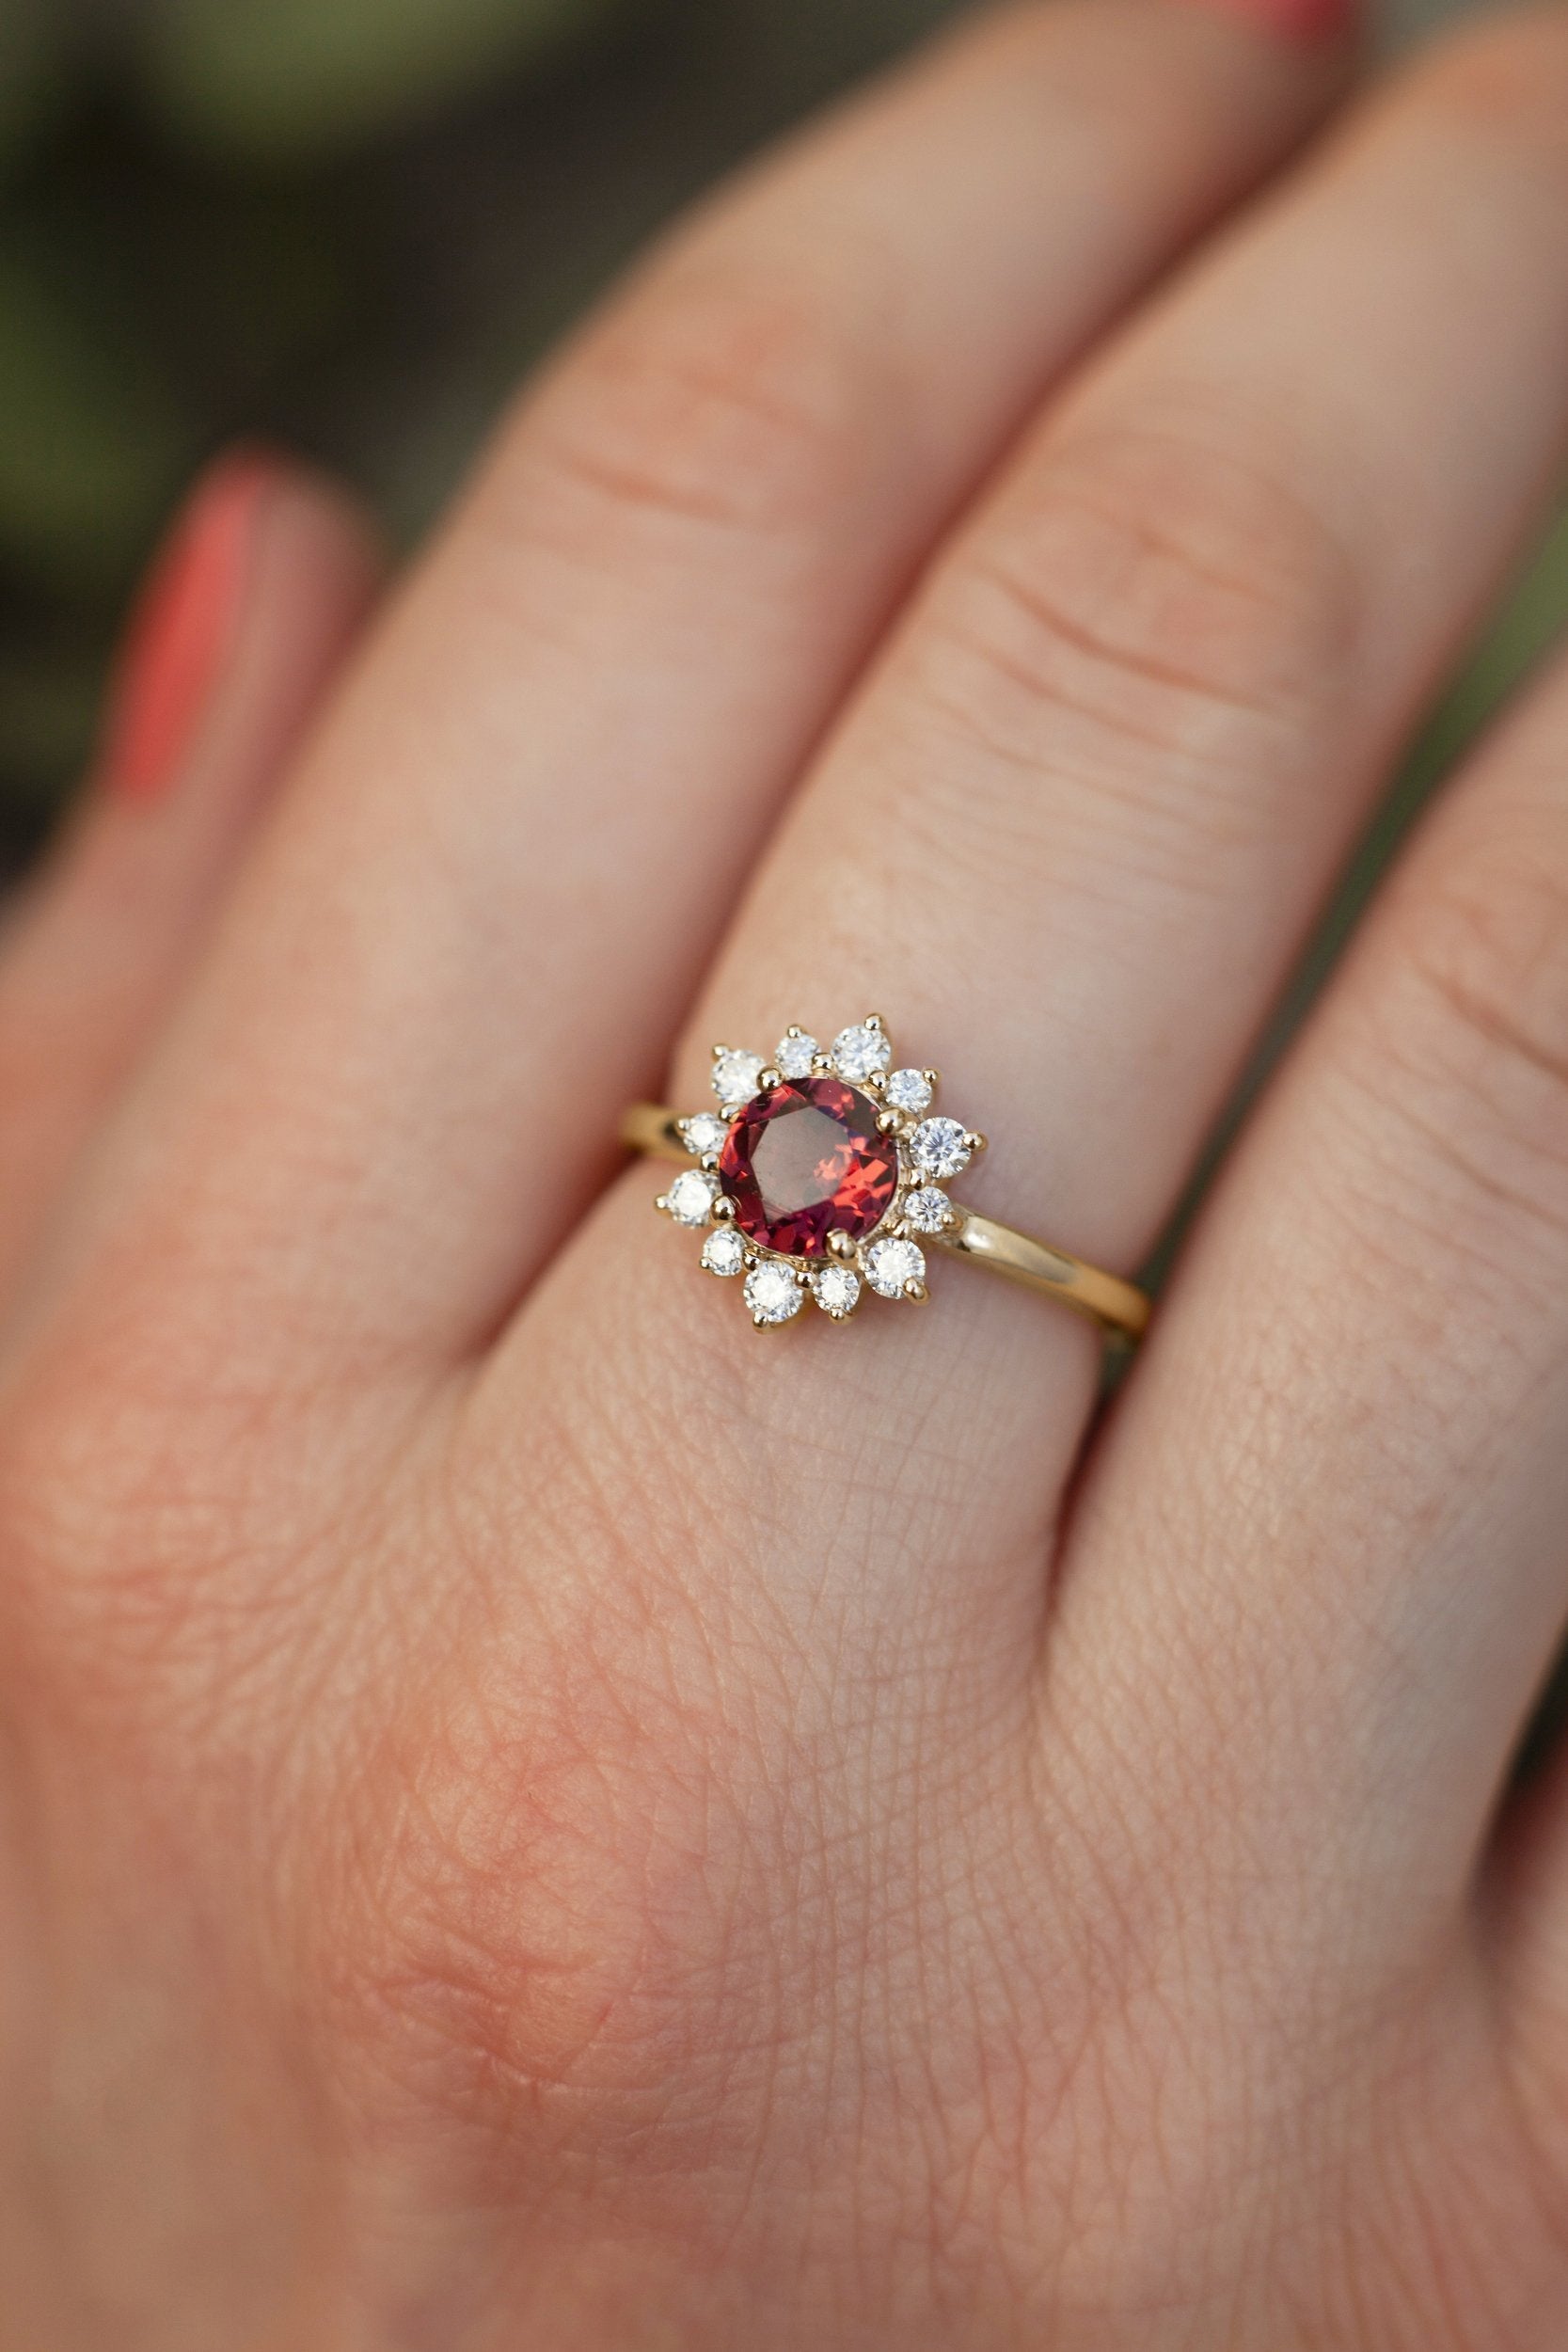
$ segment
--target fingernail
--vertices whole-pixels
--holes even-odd
[[[1191,5],[1203,7],[1244,22],[1275,38],[1306,45],[1329,42],[1348,36],[1357,24],[1362,14],[1360,0],[1190,0]]]
[[[244,449],[217,461],[197,485],[150,570],[128,626],[110,699],[101,771],[103,787],[123,800],[151,804],[172,788],[233,643],[242,615],[259,521],[278,466],[267,453]]]

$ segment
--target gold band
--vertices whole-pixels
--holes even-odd
[[[956,1255],[965,1257],[1024,1288],[1053,1298],[1122,1341],[1135,1341],[1145,1329],[1151,1311],[1148,1297],[1136,1285],[954,1203],[959,1221],[953,1230],[934,1237]],[[678,1129],[678,1114],[664,1106],[643,1104],[632,1106],[623,1117],[620,1132],[623,1143],[632,1150],[658,1158],[688,1163],[691,1157]]]

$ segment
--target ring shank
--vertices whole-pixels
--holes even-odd
[[[1121,1341],[1137,1340],[1148,1325],[1151,1302],[1136,1285],[955,1203],[961,1220],[954,1231],[935,1237],[956,1255],[965,1257],[1020,1286],[1053,1298]],[[627,1110],[621,1120],[620,1138],[627,1148],[658,1158],[685,1162],[691,1157],[679,1132],[678,1114],[665,1106],[640,1103]]]

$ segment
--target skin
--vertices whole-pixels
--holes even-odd
[[[676,234],[526,396],[455,516],[340,674],[373,578],[356,524],[304,483],[239,656],[177,787],[154,808],[90,807],[0,951],[0,2343],[26,2349],[800,2347],[1116,2352],[1551,2352],[1568,2313],[1568,1782],[1555,1760],[1521,1793],[1509,1770],[1568,1608],[1568,674],[1549,669],[1430,817],[1230,1159],[1114,1409],[1095,1422],[1096,1343],[1072,1319],[943,1260],[931,1303],[761,1339],[608,1143],[628,1095],[704,1103],[707,1048],[883,1012],[994,1147],[961,1197],[1129,1269],[1161,1229],[1402,740],[1545,512],[1568,438],[1568,18],[1495,21],[1351,103],[1338,50],[1148,0],[987,17],[728,191]]]

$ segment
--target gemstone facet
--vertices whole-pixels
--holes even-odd
[[[926,1268],[925,1257],[918,1246],[909,1240],[887,1238],[874,1244],[867,1252],[865,1261],[867,1276],[874,1289],[883,1297],[899,1298],[910,1282],[924,1282]]]
[[[904,1068],[892,1073],[886,1081],[884,1091],[887,1102],[895,1108],[911,1113],[922,1113],[928,1107],[932,1098],[932,1084],[922,1070]]]
[[[937,1187],[926,1186],[911,1192],[903,1202],[903,1215],[909,1225],[916,1231],[930,1233],[942,1231],[950,1214],[950,1205],[945,1195]]]
[[[747,1278],[744,1289],[745,1302],[757,1321],[768,1324],[781,1324],[794,1318],[803,1303],[804,1293],[789,1268],[773,1263],[763,1263],[754,1267]]]
[[[916,1164],[924,1174],[940,1179],[955,1177],[967,1166],[970,1155],[965,1140],[965,1130],[958,1121],[948,1118],[938,1117],[925,1120],[916,1130],[911,1140],[911,1152]]]
[[[797,1079],[808,1076],[811,1073],[813,1059],[817,1050],[816,1039],[805,1032],[791,1031],[780,1041],[774,1056],[774,1066],[784,1078]]]
[[[670,1214],[678,1223],[692,1227],[707,1225],[719,1186],[713,1176],[700,1169],[690,1168],[682,1171],[670,1185],[666,1198]]]
[[[744,1263],[745,1252],[741,1237],[732,1225],[722,1225],[709,1232],[704,1244],[701,1262],[707,1270],[719,1276],[731,1277],[740,1272]]]
[[[841,1319],[849,1314],[858,1303],[861,1288],[861,1278],[850,1266],[829,1262],[811,1276],[812,1288],[818,1306],[832,1318]]]
[[[866,1023],[843,1029],[835,1038],[832,1049],[833,1063],[841,1076],[853,1085],[887,1069],[891,1057],[891,1044],[882,1030]]]
[[[894,1203],[899,1176],[896,1143],[879,1132],[875,1102],[834,1079],[809,1078],[783,1083],[744,1105],[730,1130],[721,1155],[720,1182],[736,1207],[736,1222],[749,1239],[784,1256],[816,1258],[826,1254],[830,1233],[844,1232],[858,1241],[875,1230]]]
[[[716,1053],[712,1075],[713,1088],[721,1104],[727,1106],[743,1103],[755,1093],[763,1067],[761,1057],[755,1054],[732,1048],[724,1048]]]
[[[679,1120],[679,1130],[688,1150],[699,1158],[721,1151],[727,1130],[726,1122],[716,1113],[703,1112]]]

